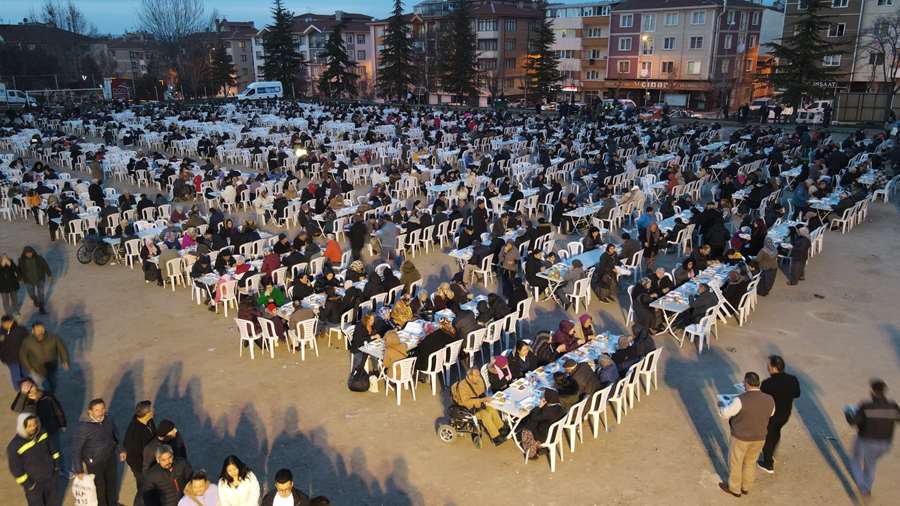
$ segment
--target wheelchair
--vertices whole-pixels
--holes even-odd
[[[479,449],[481,448],[483,439],[481,426],[473,411],[457,405],[451,405],[448,410],[449,419],[447,423],[440,424],[437,431],[439,439],[446,443],[451,443],[456,439],[465,434],[470,434],[474,446]]]

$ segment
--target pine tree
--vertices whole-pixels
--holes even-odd
[[[325,98],[341,98],[345,96],[353,99],[357,93],[356,82],[357,76],[354,70],[356,64],[352,62],[346,52],[343,34],[345,24],[342,20],[330,33],[324,48],[324,54],[326,62],[326,68],[319,79],[319,91]]]
[[[399,100],[403,99],[413,83],[414,68],[412,62],[413,47],[409,35],[409,31],[402,14],[403,5],[401,0],[395,0],[393,12],[385,32],[384,47],[380,54],[381,63],[379,68],[378,91],[387,101],[393,98]]]
[[[216,93],[221,90],[226,97],[227,96],[229,87],[236,85],[236,72],[233,63],[229,61],[224,44],[220,43],[213,49],[212,56],[212,60],[210,66],[210,82]]]
[[[556,53],[551,49],[555,41],[555,35],[549,18],[543,15],[543,21],[536,31],[529,34],[530,42],[529,54],[523,67],[526,74],[524,81],[527,97],[533,103],[540,103],[553,99],[559,88],[558,83],[562,80],[562,76],[558,69],[559,63]],[[546,12],[546,3],[542,3],[539,7],[541,12]]]
[[[784,36],[780,41],[767,44],[776,63],[772,65],[772,72],[767,76],[777,90],[782,92],[781,99],[787,104],[796,108],[800,106],[803,97],[823,98],[831,94],[833,90],[820,86],[820,82],[835,81],[842,74],[839,70],[823,66],[823,59],[828,55],[841,53],[839,45],[824,37],[830,23],[819,14],[820,0],[809,0],[806,13],[795,26],[795,34]]]
[[[296,50],[292,36],[293,13],[285,8],[282,4],[282,0],[275,0],[272,11],[273,17],[273,23],[267,26],[263,41],[263,45],[266,55],[263,70],[266,79],[281,82],[285,91],[294,89],[293,84],[301,84],[297,87],[302,89],[302,68],[305,64],[301,56]]]
[[[455,96],[454,102],[476,97],[478,93],[477,83],[478,79],[476,36],[472,25],[471,0],[458,0],[455,8],[445,21],[446,26],[442,27],[442,34],[439,47],[438,65],[439,78],[442,90]]]

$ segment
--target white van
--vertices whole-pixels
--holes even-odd
[[[829,100],[817,100],[798,110],[796,119],[796,123],[801,124],[820,124],[824,122],[824,108],[827,103],[830,107],[833,101]]]
[[[0,93],[0,105],[12,107],[23,107],[27,104],[28,106],[35,107],[37,106],[37,102],[36,98],[29,96],[24,92],[19,90],[5,89],[3,93]]]
[[[281,82],[277,81],[261,81],[251,83],[242,91],[237,96],[237,100],[253,100],[262,99],[283,98],[283,87]]]

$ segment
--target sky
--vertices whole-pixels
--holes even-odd
[[[119,34],[137,29],[139,23],[137,14],[142,0],[73,0],[75,4],[97,28],[100,34]],[[393,0],[284,0],[284,5],[296,14],[307,12],[330,14],[337,10],[367,14],[379,18],[388,16],[393,6]],[[260,29],[271,21],[272,0],[206,0],[207,11],[211,11],[213,7],[224,17],[229,20],[240,21],[253,20]],[[0,0],[4,7],[0,11],[0,23],[19,23],[23,18],[27,18],[32,10],[38,10],[45,0]],[[411,11],[413,5],[419,1],[405,0],[404,5],[407,12]],[[62,4],[69,0],[61,0]]]

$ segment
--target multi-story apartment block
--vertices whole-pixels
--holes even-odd
[[[155,45],[148,33],[141,32],[127,33],[120,37],[109,40],[107,44],[108,52],[112,66],[112,77],[130,79],[137,79],[150,71],[151,62],[155,56]]]
[[[699,110],[728,107],[733,110],[750,100],[759,42],[762,6],[741,0],[718,1],[714,0],[625,0],[613,7],[607,73],[607,86],[614,90],[614,96],[630,98],[644,104],[662,102]]]
[[[618,0],[602,0],[589,3],[571,4],[550,4],[547,10],[547,17],[551,19],[556,39],[553,49],[558,53],[560,70],[563,75],[562,87],[564,94],[574,94],[574,99],[588,103],[597,98],[601,98],[606,86],[605,82],[609,43],[609,31],[610,7]]]
[[[293,31],[296,48],[306,63],[304,79],[307,84],[307,94],[318,94],[318,80],[325,69],[326,59],[324,54],[325,44],[335,27],[343,22],[343,34],[346,52],[350,60],[354,62],[360,96],[371,96],[373,87],[373,71],[375,64],[374,54],[370,48],[371,38],[369,23],[374,19],[370,16],[360,14],[337,11],[332,15],[327,15],[307,13],[294,16]],[[263,41],[266,28],[257,33],[253,46],[257,80],[266,80],[263,69],[266,55],[264,50]],[[286,89],[286,96],[291,93]]]
[[[478,64],[482,83],[481,92],[483,105],[489,96],[511,98],[522,97],[524,93],[524,66],[530,47],[531,36],[539,26],[545,14],[537,2],[520,0],[476,0],[473,4],[472,14],[474,18],[478,55]],[[424,56],[426,68],[432,68],[440,53],[440,26],[455,6],[454,0],[427,0],[416,5],[413,10],[424,22]],[[452,97],[435,94],[430,97],[431,101],[450,101]],[[430,77],[434,73],[429,70],[429,90],[433,93],[439,91]]]
[[[866,92],[887,91],[892,83],[886,83],[882,65],[887,64],[890,69],[890,57],[870,48],[870,33],[875,29],[879,19],[897,16],[900,12],[898,8],[897,0],[821,0],[819,4],[818,14],[829,22],[825,36],[833,49],[833,53],[825,56],[820,64],[836,71],[836,80],[820,83],[821,87],[854,92]],[[786,3],[783,34],[787,37],[796,32],[795,27],[802,19],[808,9],[809,2],[814,0],[790,0]]]
[[[425,30],[425,23],[422,17],[417,14],[413,13],[402,16],[408,31],[408,35],[412,42],[415,90],[410,90],[418,96],[424,96],[428,87],[426,80],[428,76],[424,58]],[[381,53],[384,48],[385,33],[389,23],[389,18],[369,22],[369,44],[367,50],[373,56],[372,83],[377,83],[379,76],[379,69],[381,65]]]
[[[253,21],[235,22],[222,19],[215,22],[215,33],[218,43],[224,45],[227,54],[234,66],[237,85],[228,91],[232,95],[243,89],[250,83],[256,80],[253,45],[257,31]]]

